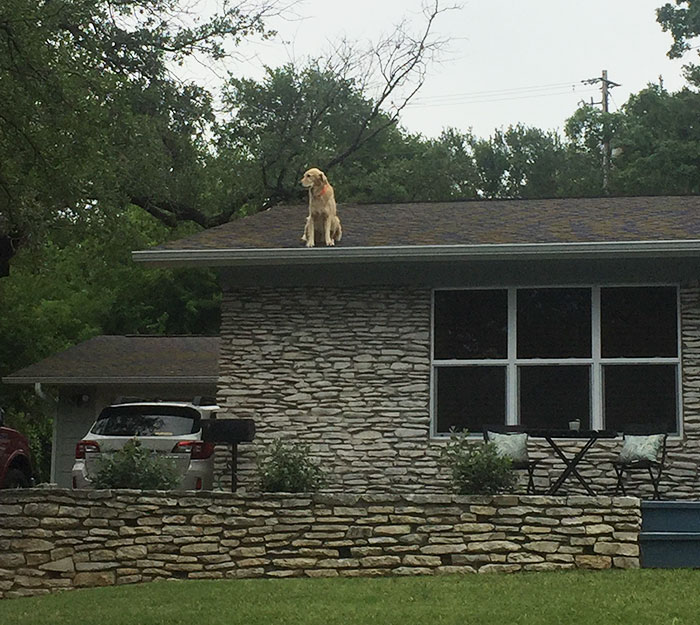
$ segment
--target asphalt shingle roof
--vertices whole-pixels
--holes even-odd
[[[565,199],[478,201],[434,203],[380,204],[338,204],[338,212],[343,228],[343,238],[339,246],[354,247],[543,243],[573,243],[627,241],[655,241],[700,239],[700,196],[666,197],[581,198]],[[278,249],[304,247],[301,239],[307,208],[302,205],[276,207],[152,249],[159,250],[189,250]]]
[[[108,336],[95,337],[59,353],[55,354],[3,378],[5,383],[29,383],[38,382],[50,384],[91,383],[118,383],[122,382],[137,383],[171,382],[182,383],[216,383],[218,376],[218,360],[219,338],[195,336]]]

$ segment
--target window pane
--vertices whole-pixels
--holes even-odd
[[[505,387],[506,371],[505,367],[474,366],[470,367],[436,367],[437,401],[437,432],[446,433],[452,428],[459,430],[467,429],[471,432],[478,433],[482,431],[484,424],[505,423]]]
[[[434,340],[435,359],[490,359],[507,357],[507,290],[467,290],[465,291],[435,291],[435,327]]]
[[[574,419],[580,419],[582,429],[590,428],[590,366],[529,366],[519,367],[519,385],[520,423],[532,427],[568,429],[568,422]]]
[[[673,432],[677,431],[677,389],[675,365],[608,365],[603,367],[604,385],[605,428],[624,432],[627,426],[638,424],[657,428],[661,431]]]
[[[591,289],[548,288],[550,289],[518,289],[517,294],[517,353],[519,358],[556,358],[591,357]]]
[[[601,288],[601,347],[603,357],[674,357],[678,356],[677,341],[677,295],[675,287],[626,287],[622,288]]]

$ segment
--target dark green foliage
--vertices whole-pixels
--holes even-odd
[[[195,55],[221,59],[225,43],[268,34],[262,21],[280,9],[272,2],[226,5],[210,17],[198,16],[196,26],[188,27],[195,7],[181,0],[4,0],[0,4],[0,155],[0,265],[4,264],[18,247],[39,244],[40,236],[66,215],[78,220],[123,209],[128,202],[134,202],[173,225],[180,207],[187,207],[188,218],[204,223],[207,219],[204,180],[205,137],[213,118],[210,93],[195,84],[177,80],[171,67]]]
[[[700,34],[700,2],[696,0],[675,0],[675,6],[669,2],[657,10],[657,22],[661,25],[663,30],[671,33],[674,41],[667,54],[671,58],[682,58],[685,53],[698,48],[696,39]],[[685,76],[689,83],[700,87],[700,65],[691,63],[684,66]]]
[[[511,467],[511,462],[509,458],[499,456],[493,443],[482,443],[468,439],[468,432],[464,431],[460,433],[452,433],[442,453],[442,461],[450,471],[452,484],[457,494],[466,495],[491,495],[512,490],[516,483],[516,477]]]
[[[96,488],[125,488],[151,490],[164,490],[176,488],[180,480],[174,462],[158,455],[142,447],[138,440],[134,439],[127,442],[124,447],[108,457],[103,458],[99,464],[97,475],[93,479],[93,483]]]
[[[269,450],[265,458],[259,463],[260,483],[261,490],[268,492],[315,492],[326,483],[326,475],[322,468],[310,459],[309,445],[289,443],[278,439],[271,443]]]

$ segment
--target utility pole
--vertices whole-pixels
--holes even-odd
[[[599,82],[601,85],[601,90],[602,98],[600,103],[592,103],[602,105],[602,110],[605,114],[609,112],[609,93],[610,89],[621,85],[608,79],[608,74],[607,70],[602,70],[601,76],[594,78],[580,81],[585,84],[594,84]],[[602,159],[603,189],[605,194],[609,194],[609,176],[611,156],[610,151],[610,145],[608,137],[604,135],[602,146]]]

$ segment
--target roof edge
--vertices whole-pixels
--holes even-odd
[[[224,248],[205,250],[183,249],[159,249],[135,251],[131,255],[134,261],[164,266],[243,266],[289,264],[307,265],[321,263],[326,264],[412,262],[499,260],[534,258],[555,258],[559,257],[580,258],[686,256],[700,252],[700,239],[674,240],[641,240],[593,242],[441,245],[311,248],[270,248],[230,249]]]
[[[78,377],[54,376],[14,376],[10,375],[0,379],[1,383],[12,384],[33,384],[38,383],[50,385],[70,386],[79,385],[129,384],[141,385],[154,384],[215,384],[219,381],[217,376],[156,376],[152,377],[144,376],[124,376],[120,377],[112,376]]]

